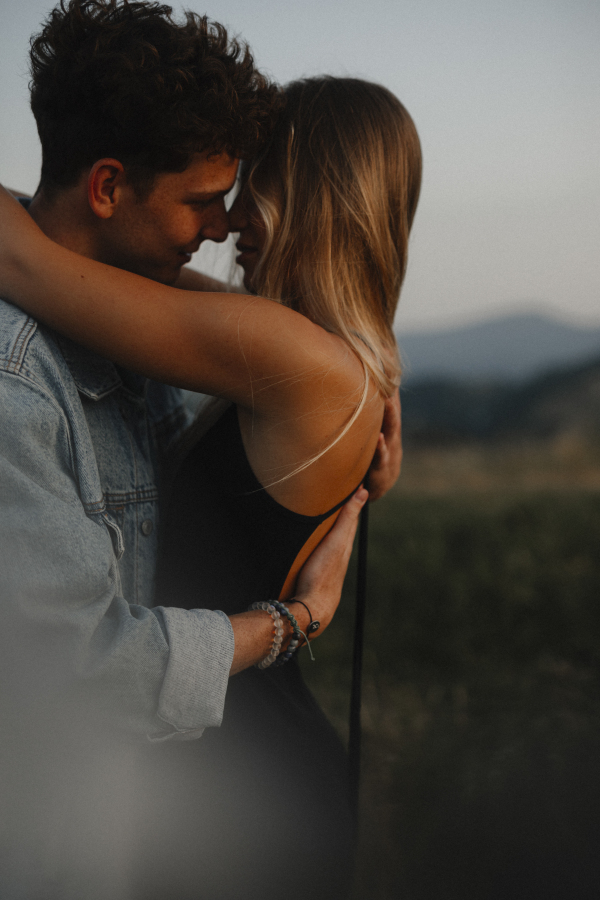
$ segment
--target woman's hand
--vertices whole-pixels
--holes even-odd
[[[331,530],[313,552],[301,570],[298,578],[296,596],[308,606],[314,619],[320,622],[320,628],[316,635],[320,635],[331,622],[339,603],[361,510],[370,495],[364,488],[360,488],[343,508]],[[234,631],[235,649],[230,674],[234,674],[257,663],[269,654],[273,632],[272,619],[264,611],[252,611],[231,616],[230,620]],[[308,613],[301,604],[292,604],[292,612],[304,632],[309,622]]]
[[[368,480],[370,500],[377,500],[384,496],[395,483],[399,477],[402,460],[401,413],[399,391],[395,391],[385,402],[383,422],[375,454],[369,471]]]
[[[338,607],[361,511],[370,494],[365,488],[361,487],[345,505],[332,528],[312,553],[301,570],[296,584],[296,596],[308,606],[314,619],[322,623],[317,636],[329,625]],[[294,610],[295,617],[301,622],[308,619],[308,614],[299,604]]]

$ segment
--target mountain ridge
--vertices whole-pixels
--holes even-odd
[[[484,383],[480,381],[434,378],[412,381],[402,388],[403,434],[409,440],[427,443],[472,440],[508,440],[518,438],[548,439],[563,433],[575,433],[597,442],[600,438],[600,353],[593,361],[576,366],[558,368],[520,383]]]
[[[582,327],[561,322],[547,315],[536,313],[524,313],[498,317],[478,323],[432,332],[396,332],[405,369],[404,379],[411,382],[435,377],[471,380],[522,381],[562,366],[575,365],[600,356],[600,327]]]

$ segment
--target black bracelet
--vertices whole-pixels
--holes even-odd
[[[316,633],[320,627],[320,621],[313,620],[312,613],[305,602],[297,598],[291,598],[293,599],[287,602],[297,602],[304,606],[307,611],[309,615],[310,622],[306,629],[306,636]]]

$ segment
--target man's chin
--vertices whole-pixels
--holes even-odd
[[[180,268],[176,274],[166,277],[153,279],[167,286],[174,286],[179,278],[181,270]]]
[[[118,263],[111,263],[132,273],[167,286],[173,286],[179,278],[184,263],[166,265],[161,267],[152,266],[146,266],[140,263],[126,265],[121,261]]]

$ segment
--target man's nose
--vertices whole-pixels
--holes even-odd
[[[221,242],[225,241],[229,233],[229,228],[227,212],[225,206],[224,200],[222,198],[219,203],[214,205],[211,209],[210,213],[210,217],[203,225],[201,229],[201,237],[215,242]]]

